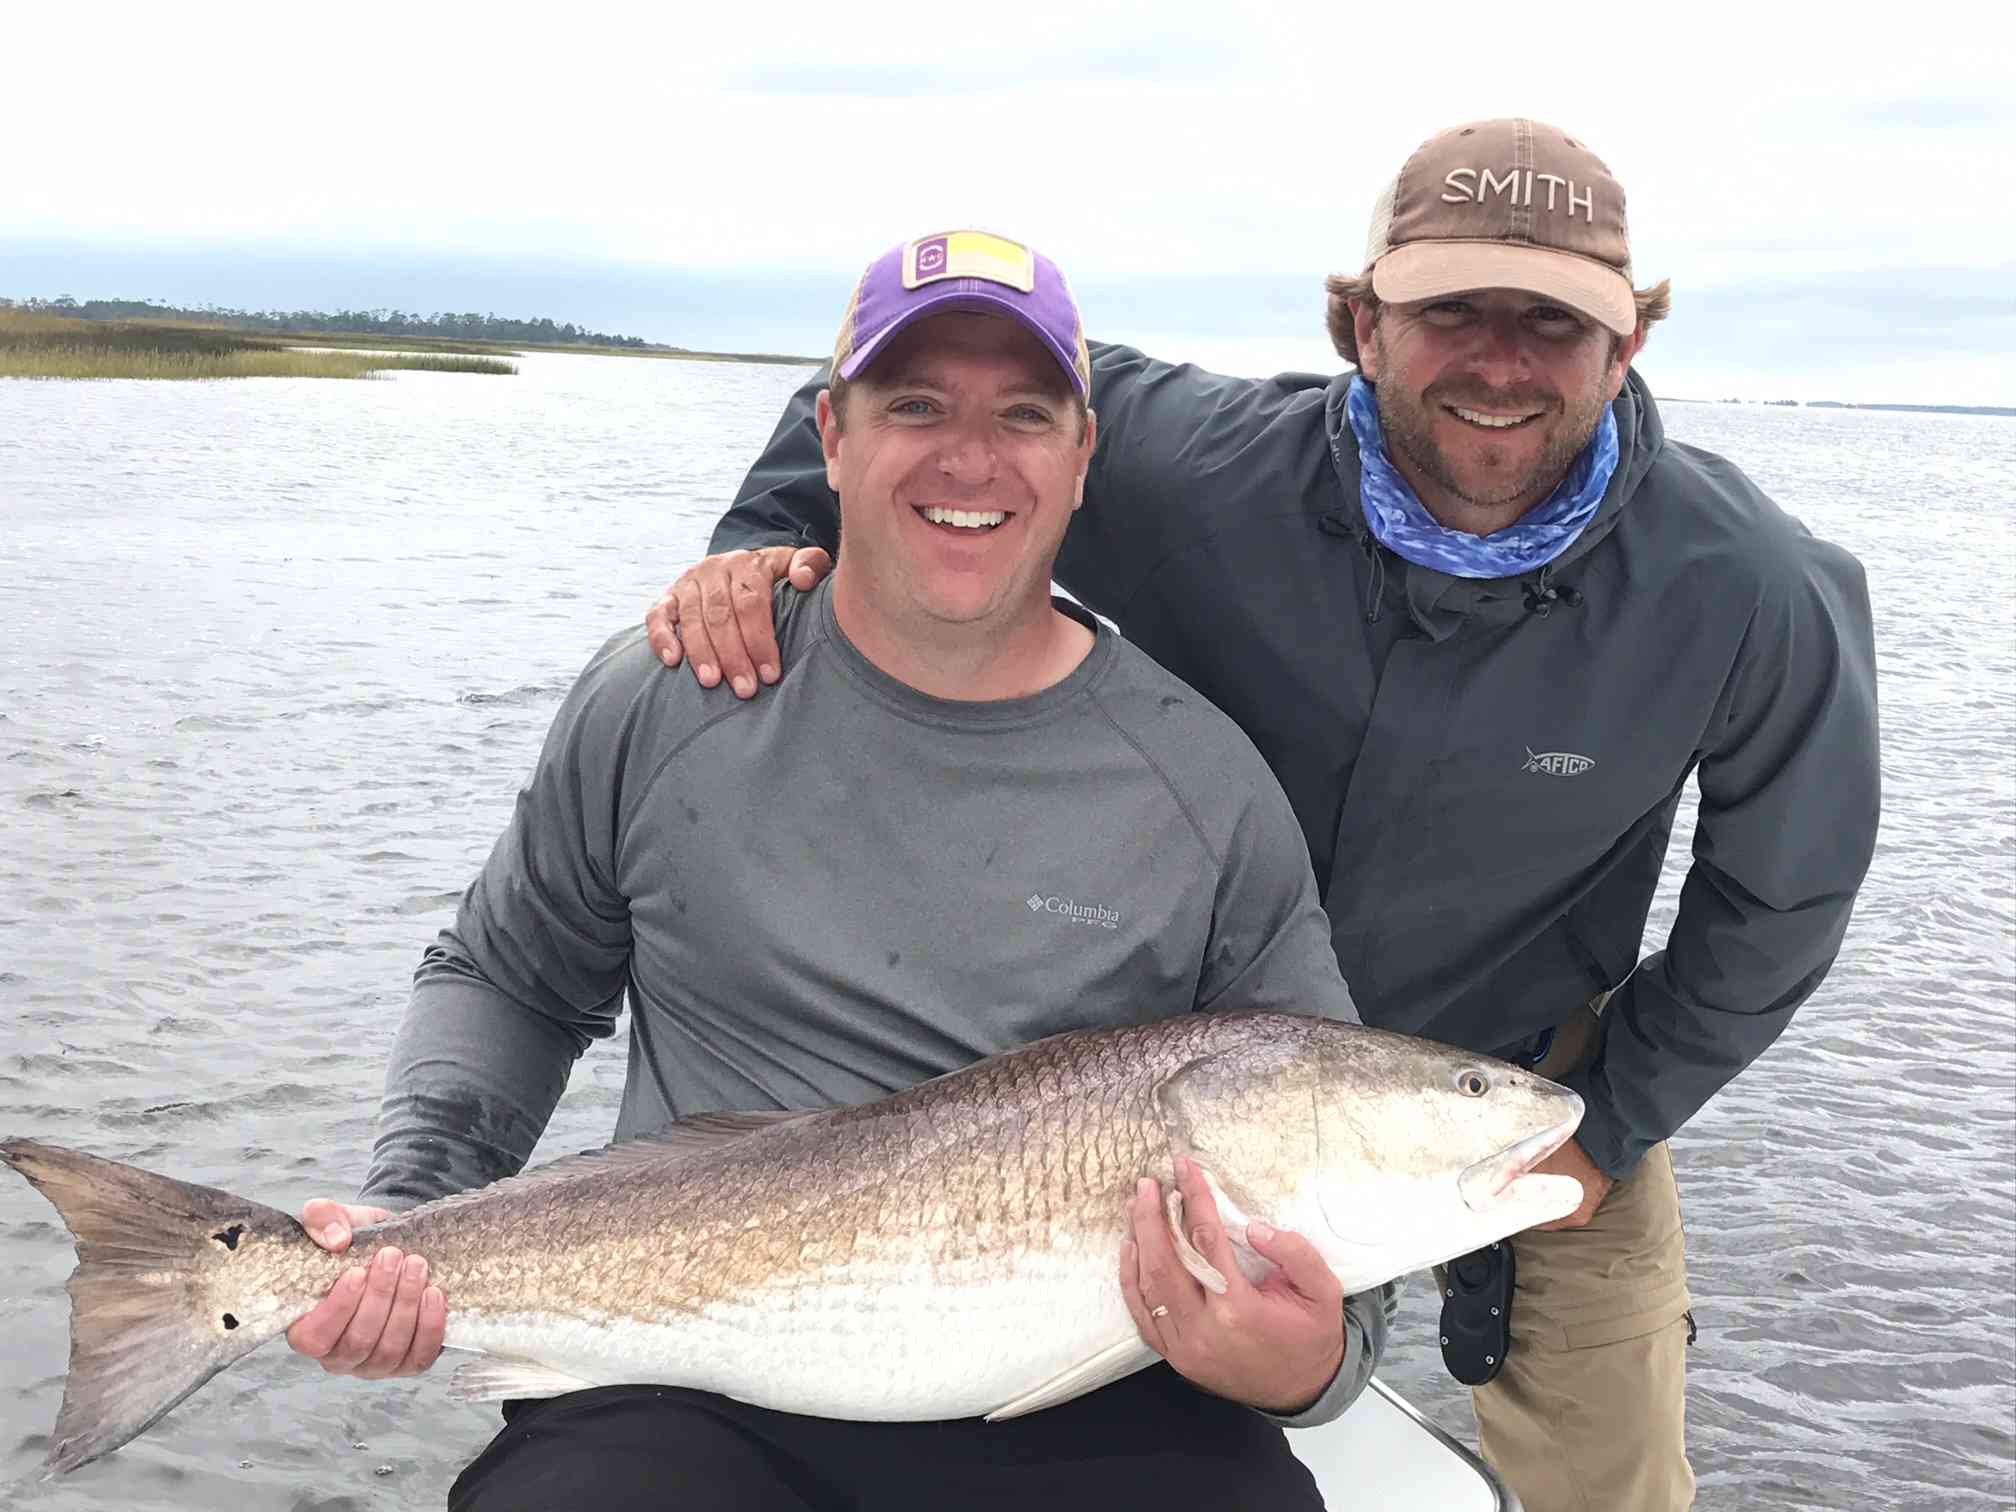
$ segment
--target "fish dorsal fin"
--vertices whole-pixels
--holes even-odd
[[[987,1422],[1009,1419],[1050,1407],[1086,1394],[1127,1376],[1155,1361],[1159,1357],[1138,1335],[1130,1333],[1128,1337],[1074,1364],[1037,1387],[986,1414]]]
[[[682,1119],[653,1132],[594,1149],[564,1155],[532,1169],[476,1189],[443,1197],[399,1215],[403,1218],[422,1211],[436,1212],[505,1190],[520,1191],[651,1165],[671,1165],[688,1156],[735,1142],[766,1129],[818,1116],[818,1110],[709,1112]]]
[[[463,1403],[528,1398],[547,1398],[590,1388],[601,1383],[585,1380],[533,1361],[502,1355],[488,1355],[464,1363],[455,1370],[448,1387],[449,1398]]]
[[[697,1114],[677,1121],[644,1137],[664,1147],[688,1150],[710,1149],[765,1129],[815,1116],[815,1112],[797,1111],[722,1111]]]

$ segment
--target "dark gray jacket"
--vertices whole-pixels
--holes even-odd
[[[1093,400],[1101,430],[1082,509],[1063,543],[1057,580],[1243,726],[1283,783],[1304,831],[1343,971],[1365,1021],[1480,1050],[1514,1054],[1596,992],[1613,987],[1598,1061],[1572,1082],[1589,1103],[1580,1138],[1599,1168],[1620,1176],[1773,1042],[1834,961],[1873,848],[1879,805],[1875,665],[1869,601],[1861,565],[1778,509],[1729,461],[1666,439],[1652,396],[1634,372],[1616,403],[1621,460],[1597,517],[1562,559],[1521,580],[1466,581],[1406,563],[1371,540],[1358,502],[1358,450],[1343,407],[1350,375],[1232,379],[1095,343]],[[799,539],[837,547],[838,517],[809,415],[823,375],[801,389],[714,537],[714,550]],[[1701,798],[1692,866],[1666,947],[1640,961],[1641,939],[1682,789],[1697,771]]]

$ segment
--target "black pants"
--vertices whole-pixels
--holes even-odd
[[[1197,1391],[1162,1365],[1084,1397],[1007,1422],[857,1423],[782,1413],[683,1388],[636,1386],[598,1388],[548,1400],[506,1403],[506,1426],[458,1478],[449,1495],[449,1512],[872,1512],[876,1509],[1014,1509],[1018,1512],[1121,1512],[1134,1507],[1204,1507],[1216,1512],[1295,1512],[1324,1505],[1308,1472],[1290,1453],[1281,1430],[1249,1410]]]

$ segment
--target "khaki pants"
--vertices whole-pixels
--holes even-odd
[[[1690,1326],[1682,1222],[1670,1155],[1662,1142],[1610,1191],[1588,1225],[1580,1229],[1522,1233],[1513,1239],[1516,1267],[1511,1349],[1497,1379],[1472,1391],[1482,1453],[1517,1492],[1526,1512],[1683,1512],[1694,1504],[1694,1477],[1685,1452],[1685,1356]],[[1587,1062],[1598,1043],[1598,1016],[1586,1011],[1563,1027],[1538,1071],[1563,1077]]]

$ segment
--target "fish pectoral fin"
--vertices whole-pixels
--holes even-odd
[[[1184,1230],[1184,1201],[1181,1191],[1172,1185],[1165,1195],[1165,1211],[1174,1248],[1185,1269],[1207,1290],[1217,1295],[1224,1295],[1229,1288],[1224,1274],[1195,1247]]]
[[[596,1384],[534,1361],[501,1355],[486,1355],[464,1363],[454,1372],[447,1391],[451,1399],[464,1402],[480,1402],[521,1398],[546,1398],[592,1388]]]
[[[1008,1402],[986,1414],[986,1420],[991,1422],[1014,1418],[1065,1402],[1121,1379],[1148,1365],[1159,1358],[1153,1350],[1135,1334],[1071,1366],[1029,1392]]]

